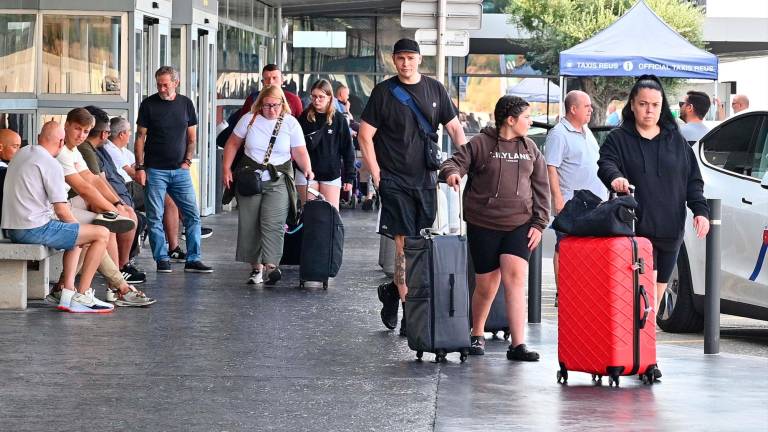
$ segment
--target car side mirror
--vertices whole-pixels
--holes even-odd
[[[768,189],[768,172],[766,172],[761,181],[761,187],[765,189]]]

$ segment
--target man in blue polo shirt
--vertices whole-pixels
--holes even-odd
[[[593,111],[590,96],[581,91],[571,91],[566,96],[564,103],[566,115],[548,134],[544,148],[544,154],[547,164],[552,202],[553,214],[558,214],[562,209],[567,201],[572,198],[575,190],[588,189],[604,200],[607,199],[607,190],[597,176],[597,161],[599,157],[599,148],[595,138],[588,126]],[[559,242],[563,236],[561,232],[556,232],[557,241],[553,258],[554,271],[557,281],[559,249]]]

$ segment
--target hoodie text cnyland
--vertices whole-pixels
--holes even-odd
[[[533,141],[526,137],[519,137],[509,140],[498,138],[496,128],[486,127],[441,165],[440,178],[446,179],[453,174],[457,174],[461,177],[468,175],[467,185],[463,195],[464,221],[485,228],[503,231],[510,231],[527,223],[542,231],[547,227],[549,220],[549,207],[550,200],[547,171],[545,159]]]

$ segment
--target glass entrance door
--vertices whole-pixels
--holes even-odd
[[[137,116],[139,104],[148,96],[156,93],[154,74],[159,67],[168,63],[168,52],[170,25],[167,20],[137,12],[136,16],[135,37],[135,60],[134,111]]]
[[[191,82],[192,91],[191,96],[196,103],[198,112],[198,153],[200,161],[200,210],[202,215],[209,215],[215,213],[217,156],[215,135],[216,91],[215,49],[216,37],[210,30],[198,29],[196,37],[192,42],[192,54],[193,58]]]

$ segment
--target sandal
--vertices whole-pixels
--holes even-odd
[[[528,350],[525,344],[520,344],[515,347],[510,346],[508,350],[506,355],[508,360],[519,361],[538,361],[540,357],[538,353],[533,351]]]

